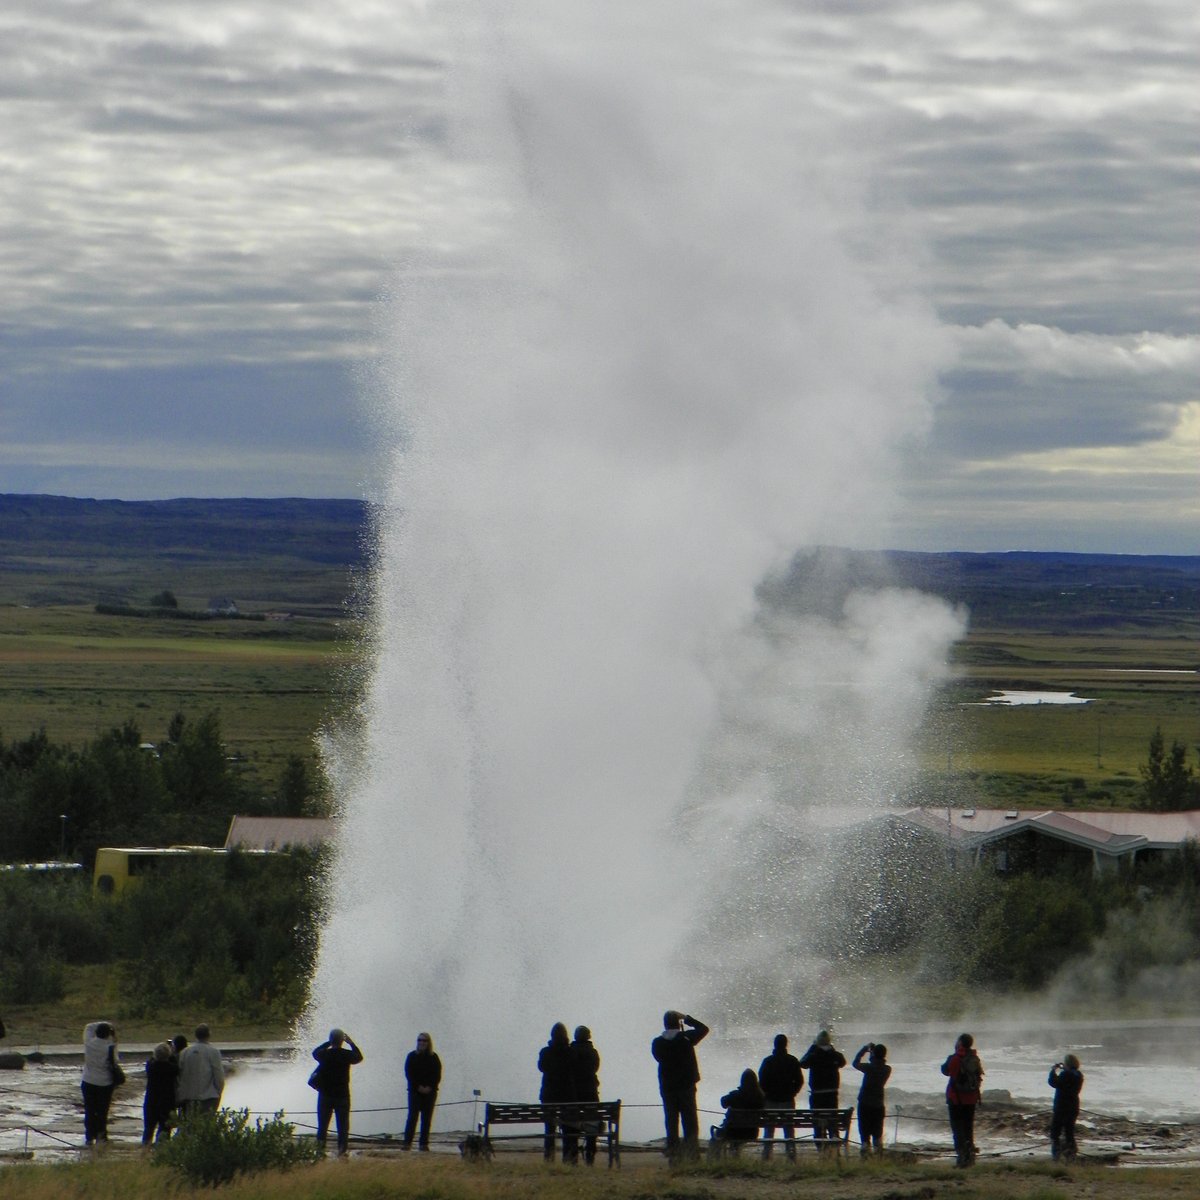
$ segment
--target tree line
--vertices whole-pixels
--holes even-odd
[[[290,1023],[303,1011],[318,944],[324,882],[324,852],[295,849],[285,854],[200,856],[173,862],[168,870],[143,877],[118,900],[93,896],[90,876],[9,871],[0,873],[0,921],[6,933],[0,949],[0,1005],[43,1004],[63,998],[70,968],[102,963],[111,969],[108,990],[121,1017],[151,1016],[167,1006],[188,1005],[204,1011],[236,1012],[240,1018]]]
[[[25,862],[72,857],[91,869],[96,849],[102,845],[222,844],[233,814],[294,816],[323,814],[324,804],[320,783],[301,756],[290,757],[277,785],[266,795],[255,776],[230,755],[222,739],[220,717],[214,710],[192,721],[179,711],[170,721],[164,741],[148,747],[137,723],[131,719],[77,748],[51,742],[43,730],[9,742],[0,735],[0,861]]]

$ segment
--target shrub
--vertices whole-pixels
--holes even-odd
[[[194,1184],[213,1187],[232,1181],[238,1174],[251,1174],[267,1170],[285,1170],[295,1165],[318,1161],[321,1152],[314,1141],[294,1138],[294,1126],[283,1119],[283,1112],[278,1112],[268,1122],[258,1118],[251,1127],[248,1110],[222,1109],[215,1113],[192,1116],[184,1122],[175,1137],[155,1144],[154,1163],[173,1169]]]

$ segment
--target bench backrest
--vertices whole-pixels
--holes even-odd
[[[485,1106],[485,1125],[565,1123],[593,1122],[603,1120],[614,1123],[619,1123],[621,1100],[606,1102],[591,1102],[573,1101],[536,1103],[488,1102]]]
[[[727,1121],[730,1126],[745,1128],[753,1126],[766,1127],[793,1126],[803,1128],[813,1128],[815,1124],[836,1124],[840,1131],[849,1133],[853,1108],[837,1109],[795,1109],[767,1108],[750,1110],[736,1109],[727,1110]]]

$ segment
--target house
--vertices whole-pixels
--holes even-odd
[[[259,817],[235,815],[231,821],[224,848],[230,850],[280,851],[290,847],[305,847],[315,849],[335,838],[336,822],[326,818],[284,817]]]
[[[963,809],[918,807],[891,813],[884,818],[896,828],[925,833],[946,842],[956,862],[974,865],[990,863],[999,871],[1049,871],[1065,864],[1089,864],[1096,873],[1130,866],[1151,856],[1180,852],[1188,842],[1200,844],[1200,812],[1089,812],[1042,810]]]
[[[237,616],[239,612],[238,605],[229,597],[214,597],[208,601],[207,610],[209,614],[224,616]]]

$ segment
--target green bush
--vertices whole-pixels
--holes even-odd
[[[259,1118],[251,1127],[248,1110],[222,1109],[215,1113],[196,1115],[185,1120],[175,1137],[155,1144],[154,1163],[173,1170],[194,1184],[213,1187],[230,1182],[239,1174],[251,1174],[267,1170],[284,1170],[296,1165],[315,1162],[320,1158],[320,1150],[312,1139],[295,1139],[293,1125],[285,1121],[280,1111],[267,1122]]]

